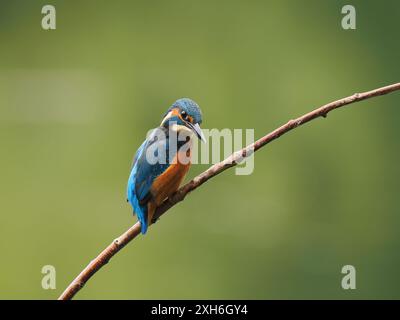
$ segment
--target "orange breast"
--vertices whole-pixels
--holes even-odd
[[[179,155],[179,151],[174,159],[173,163],[169,166],[167,170],[154,180],[153,184],[151,188],[151,192],[154,200],[157,206],[161,204],[164,200],[175,192],[179,187],[182,181],[186,175],[190,167],[191,163],[183,164],[176,160]]]

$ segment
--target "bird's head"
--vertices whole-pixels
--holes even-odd
[[[201,110],[197,103],[192,100],[188,98],[181,98],[174,102],[172,106],[168,109],[162,121],[161,126],[168,128],[174,127],[172,129],[178,132],[190,132],[195,134],[201,141],[206,142],[205,138],[200,126],[202,122],[202,115]]]

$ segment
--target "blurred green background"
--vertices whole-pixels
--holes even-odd
[[[256,137],[260,137],[288,120],[332,100],[399,81],[399,40],[400,5],[398,1],[350,1],[357,9],[357,30],[341,29],[341,9],[348,1],[82,1],[8,1],[0,4],[0,139],[1,143],[0,224],[0,298],[55,299],[88,262],[115,238],[136,221],[125,199],[125,188],[133,154],[144,138],[148,129],[155,127],[170,104],[179,97],[190,97],[201,105],[204,116],[203,128],[254,128]],[[248,176],[236,176],[231,169],[202,186],[160,220],[145,237],[140,237],[123,250],[89,282],[75,298],[84,299],[217,298],[221,299],[400,298],[400,259],[399,140],[400,94],[395,93],[344,108],[294,131],[255,154],[255,172]],[[55,5],[57,12],[57,30],[47,31],[41,29],[41,7],[46,4]],[[347,264],[355,265],[357,272],[357,290],[341,289],[341,267]],[[57,290],[43,290],[41,268],[49,263],[57,269]],[[188,178],[206,169],[208,165],[194,165]]]

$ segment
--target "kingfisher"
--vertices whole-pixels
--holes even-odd
[[[179,188],[191,165],[190,157],[193,138],[196,137],[205,143],[205,138],[200,126],[202,122],[202,113],[198,104],[189,98],[181,98],[174,102],[165,113],[161,122],[160,126],[153,130],[146,140],[140,146],[135,155],[127,186],[127,200],[133,208],[133,213],[136,214],[141,224],[141,233],[145,234],[150,224],[154,223],[153,218],[156,209],[160,205]]]

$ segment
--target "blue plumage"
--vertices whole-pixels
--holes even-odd
[[[197,103],[192,100],[188,98],[183,98],[179,99],[168,109],[166,114],[175,108],[179,108],[179,109],[184,111],[188,114],[192,116],[194,119],[193,123],[196,123],[200,125],[202,122],[202,115],[201,110]]]
[[[173,123],[178,124],[178,128],[187,127],[203,139],[203,136],[198,125],[202,120],[201,111],[197,104],[192,100],[184,98],[176,101],[168,110],[160,126],[154,130],[150,135],[142,144],[136,153],[127,186],[127,198],[138,218],[141,224],[141,232],[145,234],[151,219],[153,212],[149,213],[149,205],[157,206],[156,200],[158,195],[152,189],[155,180],[164,174],[171,165],[171,162],[179,148],[187,142],[178,142],[178,146],[170,146],[169,133],[170,125]],[[176,190],[164,190],[163,195],[172,193]],[[171,186],[166,182],[166,187]],[[191,117],[189,122],[187,115]],[[157,161],[153,161],[153,155]]]
[[[135,184],[138,168],[137,161],[142,154],[148,141],[144,141],[136,153],[130,175],[128,180],[127,193],[127,199],[131,204],[135,213],[136,213],[139,220],[141,224],[142,233],[146,233],[147,228],[147,224],[145,218],[147,215],[147,206],[141,206],[135,192]]]
[[[136,213],[141,224],[142,234],[146,233],[148,224],[147,217],[147,201],[150,196],[150,191],[153,181],[169,167],[169,161],[168,157],[169,153],[168,143],[168,139],[159,139],[155,140],[154,137],[164,136],[156,133],[162,129],[156,128],[152,133],[143,143],[136,153],[133,166],[131,172],[128,182],[128,191],[127,198],[133,207],[135,213]],[[156,150],[165,150],[165,155],[166,159],[165,163],[152,163],[147,160],[147,152],[151,146]],[[157,154],[161,159],[164,155]],[[168,138],[165,134],[164,138]]]

